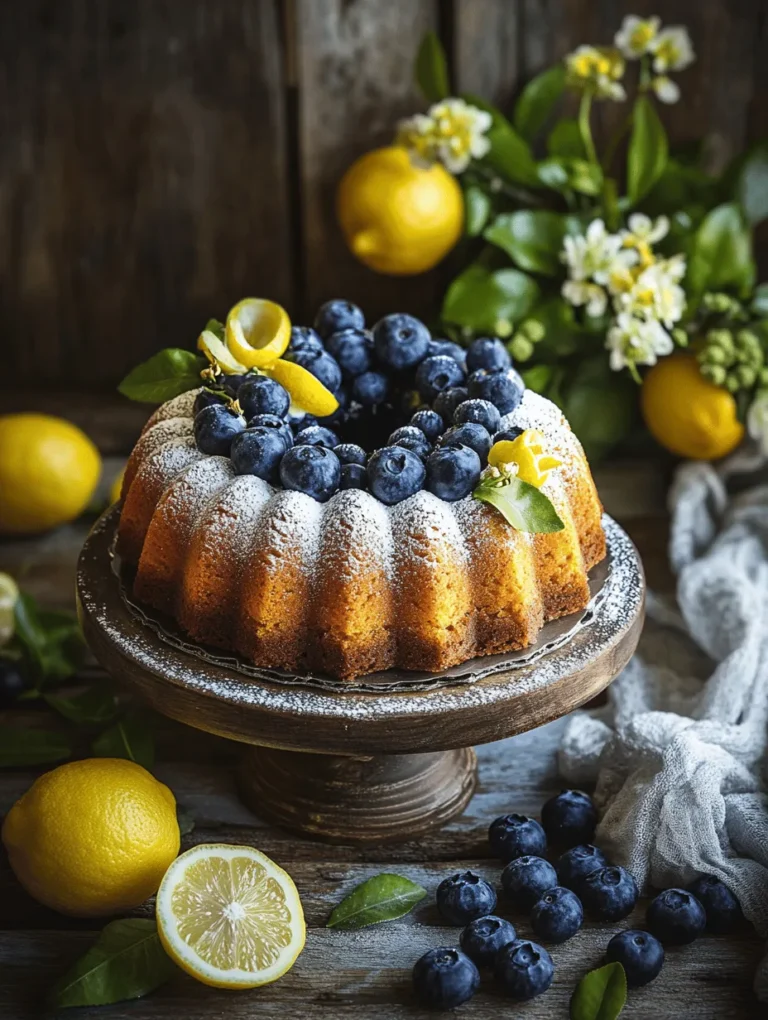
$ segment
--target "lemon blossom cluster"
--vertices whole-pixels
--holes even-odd
[[[667,103],[676,103],[680,96],[679,86],[667,74],[671,71],[681,71],[692,63],[695,56],[690,36],[685,26],[670,26],[662,27],[660,18],[655,16],[646,19],[633,15],[627,15],[613,41],[621,54],[628,60],[644,60],[650,64],[654,73],[648,83],[660,101]]]
[[[624,75],[625,63],[621,53],[617,49],[582,45],[566,56],[565,60],[567,85],[575,90],[592,94],[595,98],[622,101],[626,99],[626,91],[620,80]]]
[[[396,143],[406,148],[414,165],[428,167],[437,162],[443,164],[450,173],[459,174],[465,171],[472,159],[480,159],[491,149],[487,133],[492,124],[492,117],[488,112],[471,105],[458,98],[449,98],[431,106],[426,114],[417,114],[399,122]]]
[[[653,221],[642,213],[636,213],[629,217],[628,228],[615,233],[608,232],[602,219],[592,221],[583,235],[566,236],[561,257],[568,269],[568,278],[562,286],[562,296],[575,307],[584,307],[587,316],[600,317],[611,309],[613,318],[607,334],[606,347],[610,352],[611,369],[618,371],[626,366],[636,374],[636,365],[653,365],[659,356],[670,353],[674,345],[670,333],[685,311],[685,295],[680,283],[685,273],[686,266],[683,254],[661,259],[656,256],[652,246],[667,234],[670,225],[664,216]]]

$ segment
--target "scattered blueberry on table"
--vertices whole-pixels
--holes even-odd
[[[424,1005],[432,1008],[451,1009],[470,999],[477,989],[480,981],[479,971],[471,959],[459,949],[448,947],[429,950],[415,963],[413,971],[413,984],[416,995]]]
[[[726,934],[738,921],[743,916],[738,901],[729,888],[720,880],[713,876],[706,875],[697,879],[689,886],[688,891],[697,899],[704,909],[706,916],[706,931],[716,935]]]
[[[489,840],[491,852],[506,863],[522,856],[542,856],[547,850],[546,835],[540,823],[534,819],[517,813],[513,813],[499,817],[492,822],[489,831]]]
[[[460,947],[475,963],[479,967],[489,967],[494,964],[497,953],[504,945],[516,940],[517,936],[516,930],[511,922],[494,915],[488,915],[474,919],[465,927],[460,936]]]
[[[545,892],[534,905],[531,912],[531,924],[535,935],[544,941],[558,943],[568,940],[581,928],[584,917],[582,903],[573,891],[561,886],[555,886]]]
[[[565,790],[546,802],[541,810],[542,825],[551,844],[567,849],[577,845],[591,843],[597,823],[597,813],[591,798],[580,790]]]
[[[496,977],[504,993],[516,999],[527,1000],[545,992],[551,985],[554,974],[554,966],[551,956],[545,948],[531,941],[518,940],[503,947],[497,955],[495,965]]]
[[[641,930],[629,929],[618,933],[609,941],[606,953],[607,962],[621,962],[625,972],[628,986],[637,987],[644,985],[655,979],[661,971],[664,961],[664,950],[662,945],[652,934]]]
[[[603,852],[597,847],[591,844],[584,844],[572,848],[564,853],[557,861],[557,872],[560,883],[578,893],[580,884],[591,873],[605,866],[607,862]]]
[[[705,931],[706,923],[706,913],[698,899],[690,892],[677,888],[671,888],[662,892],[652,900],[647,909],[646,918],[649,929],[662,943],[670,945],[682,945],[692,942]]]
[[[507,865],[501,875],[502,886],[514,904],[521,909],[530,910],[543,894],[558,885],[557,872],[551,863],[540,857],[530,855],[517,858]]]
[[[621,866],[607,866],[588,874],[580,884],[579,895],[588,913],[593,919],[601,921],[617,921],[629,915],[636,904],[639,893],[634,877]]]
[[[437,907],[441,915],[450,925],[463,926],[478,918],[492,913],[496,906],[497,900],[495,891],[489,883],[471,871],[457,873],[441,882],[437,889],[436,898]]]

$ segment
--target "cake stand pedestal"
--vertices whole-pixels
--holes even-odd
[[[643,623],[644,579],[639,556],[627,535],[607,516],[604,521],[612,564],[592,620],[564,644],[528,664],[498,672],[470,684],[454,682],[431,690],[361,693],[315,687],[256,679],[173,647],[133,613],[124,600],[110,554],[119,513],[114,506],[99,519],[84,545],[78,566],[78,606],[85,637],[93,653],[108,672],[136,692],[157,711],[178,721],[246,744],[240,771],[241,796],[248,805],[273,821],[304,834],[334,842],[369,844],[407,840],[442,824],[463,811],[476,786],[476,761],[471,746],[527,731],[571,712],[601,692],[623,668],[635,649]]]

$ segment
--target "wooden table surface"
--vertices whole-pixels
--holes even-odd
[[[544,800],[559,789],[555,751],[564,720],[514,738],[478,748],[480,787],[463,816],[442,830],[412,843],[361,850],[306,841],[267,824],[238,802],[233,782],[237,745],[158,718],[156,775],[172,788],[180,805],[194,816],[194,829],[183,838],[183,849],[200,842],[246,843],[265,851],[295,878],[309,924],[306,947],[292,970],[276,984],[251,992],[229,993],[207,988],[182,975],[145,999],[113,1006],[69,1010],[65,1015],[75,1020],[99,1017],[127,1020],[236,1020],[252,1018],[383,1020],[427,1016],[412,1001],[410,971],[415,960],[430,947],[456,944],[459,929],[444,928],[434,905],[434,890],[442,878],[467,867],[498,883],[500,864],[488,856],[487,825],[498,815],[512,810],[537,815]],[[763,947],[747,924],[733,937],[702,939],[690,946],[670,949],[661,975],[651,986],[631,992],[621,1020],[745,1020],[766,1015],[752,993],[752,976]],[[21,1020],[50,1016],[42,1004],[47,989],[90,945],[103,922],[72,920],[40,906],[22,891],[3,856],[0,860],[0,1019]],[[463,1016],[493,1020],[515,1013],[533,1020],[567,1018],[571,991],[584,972],[600,964],[608,939],[621,927],[642,926],[645,906],[642,902],[630,918],[617,925],[587,925],[572,940],[551,950],[557,971],[551,991],[523,1006],[500,997],[487,978],[475,998],[460,1010]],[[14,572],[29,591],[50,607],[72,606],[75,557],[86,531],[80,523],[38,540],[0,544],[0,569]],[[407,918],[357,932],[330,931],[323,927],[333,906],[359,882],[383,870],[396,871],[424,885],[431,895]],[[663,519],[636,518],[623,521],[643,553],[650,587],[669,588]],[[0,770],[0,814],[4,814],[41,770]],[[36,707],[0,712],[0,723],[52,727],[52,715]],[[501,899],[498,910],[531,936],[527,919],[508,910]],[[150,901],[133,913],[144,916],[153,913]]]

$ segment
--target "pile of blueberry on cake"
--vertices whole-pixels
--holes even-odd
[[[300,491],[324,503],[339,489],[367,489],[384,504],[393,505],[424,489],[447,501],[461,500],[476,488],[494,442],[517,439],[522,429],[500,430],[501,417],[517,408],[525,387],[500,339],[477,338],[467,350],[450,341],[433,338],[424,323],[407,314],[389,314],[368,331],[360,308],[346,301],[333,300],[320,307],[313,327],[292,326],[289,346],[282,358],[308,371],[338,401],[338,409],[322,419],[296,410],[286,387],[268,375],[220,375],[198,394],[195,404],[195,435],[199,449],[206,454],[229,456],[237,473],[255,475],[286,489]]]

